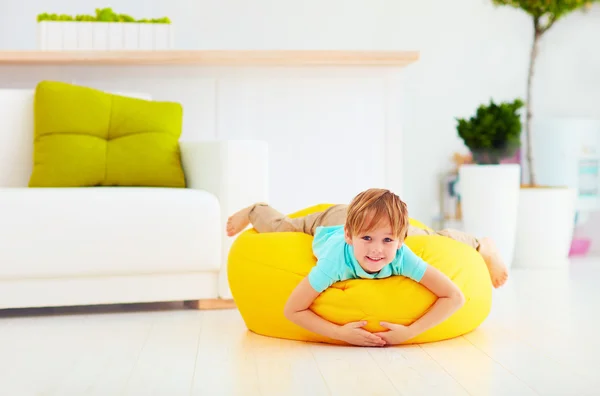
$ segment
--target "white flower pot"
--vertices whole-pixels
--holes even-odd
[[[506,265],[510,266],[513,260],[515,245],[519,204],[520,180],[520,165],[516,164],[486,165],[462,165],[459,169],[459,190],[462,210],[463,226],[465,231],[477,237],[488,237],[493,238]]]
[[[38,49],[43,50],[167,50],[173,48],[173,32],[171,24],[137,23],[90,22],[68,21],[43,21],[38,23]]]
[[[521,188],[520,193],[520,201],[514,267],[519,268],[564,268],[569,262],[568,256],[572,240],[575,222],[577,193],[575,188],[547,187],[549,188]]]

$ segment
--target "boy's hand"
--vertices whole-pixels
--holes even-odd
[[[352,322],[339,327],[337,331],[337,338],[350,344],[361,346],[384,346],[386,343],[383,338],[368,331],[361,328],[367,324],[366,320],[358,322]]]
[[[416,336],[411,328],[398,324],[389,323],[385,322],[380,322],[381,326],[391,329],[389,331],[373,333],[382,338],[389,345],[395,345],[400,344]]]

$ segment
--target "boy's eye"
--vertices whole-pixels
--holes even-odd
[[[371,239],[369,236],[366,236],[362,237],[362,239],[367,241]]]
[[[390,238],[385,238],[385,242],[391,242],[394,241]]]

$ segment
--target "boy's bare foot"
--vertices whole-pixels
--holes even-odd
[[[253,206],[250,206],[239,211],[229,217],[227,223],[226,227],[227,235],[231,237],[235,235],[244,229],[248,226],[250,222],[249,218],[249,214]]]
[[[492,239],[490,238],[482,238],[480,241],[479,251],[483,258],[488,268],[493,286],[497,288],[503,285],[508,280],[508,270],[501,257]]]

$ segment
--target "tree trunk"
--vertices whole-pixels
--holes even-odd
[[[532,112],[531,99],[532,79],[533,81],[535,63],[538,53],[539,41],[543,33],[538,27],[537,23],[534,23],[534,36],[530,56],[529,72],[528,74],[526,98],[526,126],[525,130],[527,149],[526,157],[528,165],[529,177],[529,182],[532,186],[536,186],[536,178],[533,160],[532,149],[532,135],[531,126]]]

